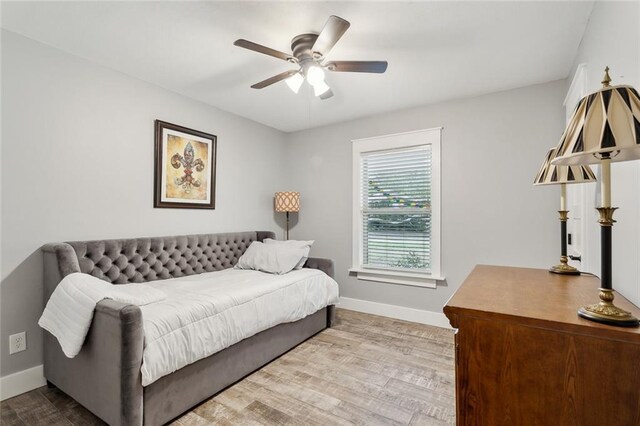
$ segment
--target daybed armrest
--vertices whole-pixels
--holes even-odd
[[[335,279],[335,264],[334,260],[330,259],[320,258],[312,258],[308,258],[303,267],[305,268],[318,269],[326,273],[330,277]],[[335,321],[335,306],[330,304],[327,308],[327,327],[331,327]]]
[[[57,262],[58,268],[57,268],[62,279],[67,275],[76,272],[81,272],[78,260],[75,252],[72,246],[66,243],[51,243],[43,246],[42,249],[45,253],[50,253],[55,255],[55,259]]]
[[[334,260],[330,259],[321,258],[317,258],[309,257],[303,266],[305,268],[318,269],[324,272],[332,278],[335,278],[335,265]]]
[[[45,331],[45,377],[51,382],[111,425],[142,425],[143,417],[143,391],[140,371],[142,360],[144,335],[141,310],[138,306],[130,305],[106,299],[96,305],[93,321],[81,352],[74,358],[70,359],[63,354],[55,337]]]

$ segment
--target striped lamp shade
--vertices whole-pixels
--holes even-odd
[[[557,165],[596,164],[608,154],[613,162],[640,159],[640,98],[637,91],[629,86],[608,86],[608,75],[604,80],[605,85],[602,89],[585,97],[580,101],[557,149],[556,158],[552,160],[552,164]]]
[[[534,185],[540,185],[582,183],[587,182],[596,181],[596,177],[591,169],[588,165],[562,166],[562,165],[557,166],[552,164],[551,162],[555,157],[556,148],[552,148],[548,152],[542,165],[534,181]]]
[[[276,192],[274,201],[275,203],[275,212],[300,212],[300,192]]]

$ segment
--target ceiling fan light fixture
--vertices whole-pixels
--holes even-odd
[[[331,88],[326,84],[327,83],[323,80],[318,83],[314,85],[313,84],[314,91],[314,95],[318,97],[322,95],[327,92]]]
[[[312,65],[307,69],[306,74],[306,78],[309,84],[315,87],[317,85],[322,84],[327,85],[324,82],[325,77],[324,72],[321,67],[316,65]]]
[[[299,92],[300,88],[304,81],[304,77],[299,73],[296,73],[290,77],[285,80],[285,81],[291,90],[296,94]]]

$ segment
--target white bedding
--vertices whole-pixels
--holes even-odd
[[[281,275],[274,275],[256,271],[231,269],[174,279],[152,282],[148,284],[168,295],[165,299],[157,303],[141,306],[145,336],[142,370],[142,385],[147,386],[161,377],[215,353],[244,339],[281,323],[297,321],[327,306],[338,302],[338,286],[335,281],[319,270],[304,268]]]
[[[44,329],[48,331],[57,338],[65,355],[70,358],[75,357],[80,351],[91,324],[96,304],[103,299],[111,299],[128,304],[143,305],[159,301],[167,297],[164,293],[146,284],[132,284],[114,285],[87,274],[81,273],[73,273],[68,275],[61,281],[52,294],[38,323]]]

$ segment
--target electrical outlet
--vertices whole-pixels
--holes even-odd
[[[22,332],[9,336],[9,346],[10,354],[12,354],[26,350],[27,346],[26,337],[26,332]]]

